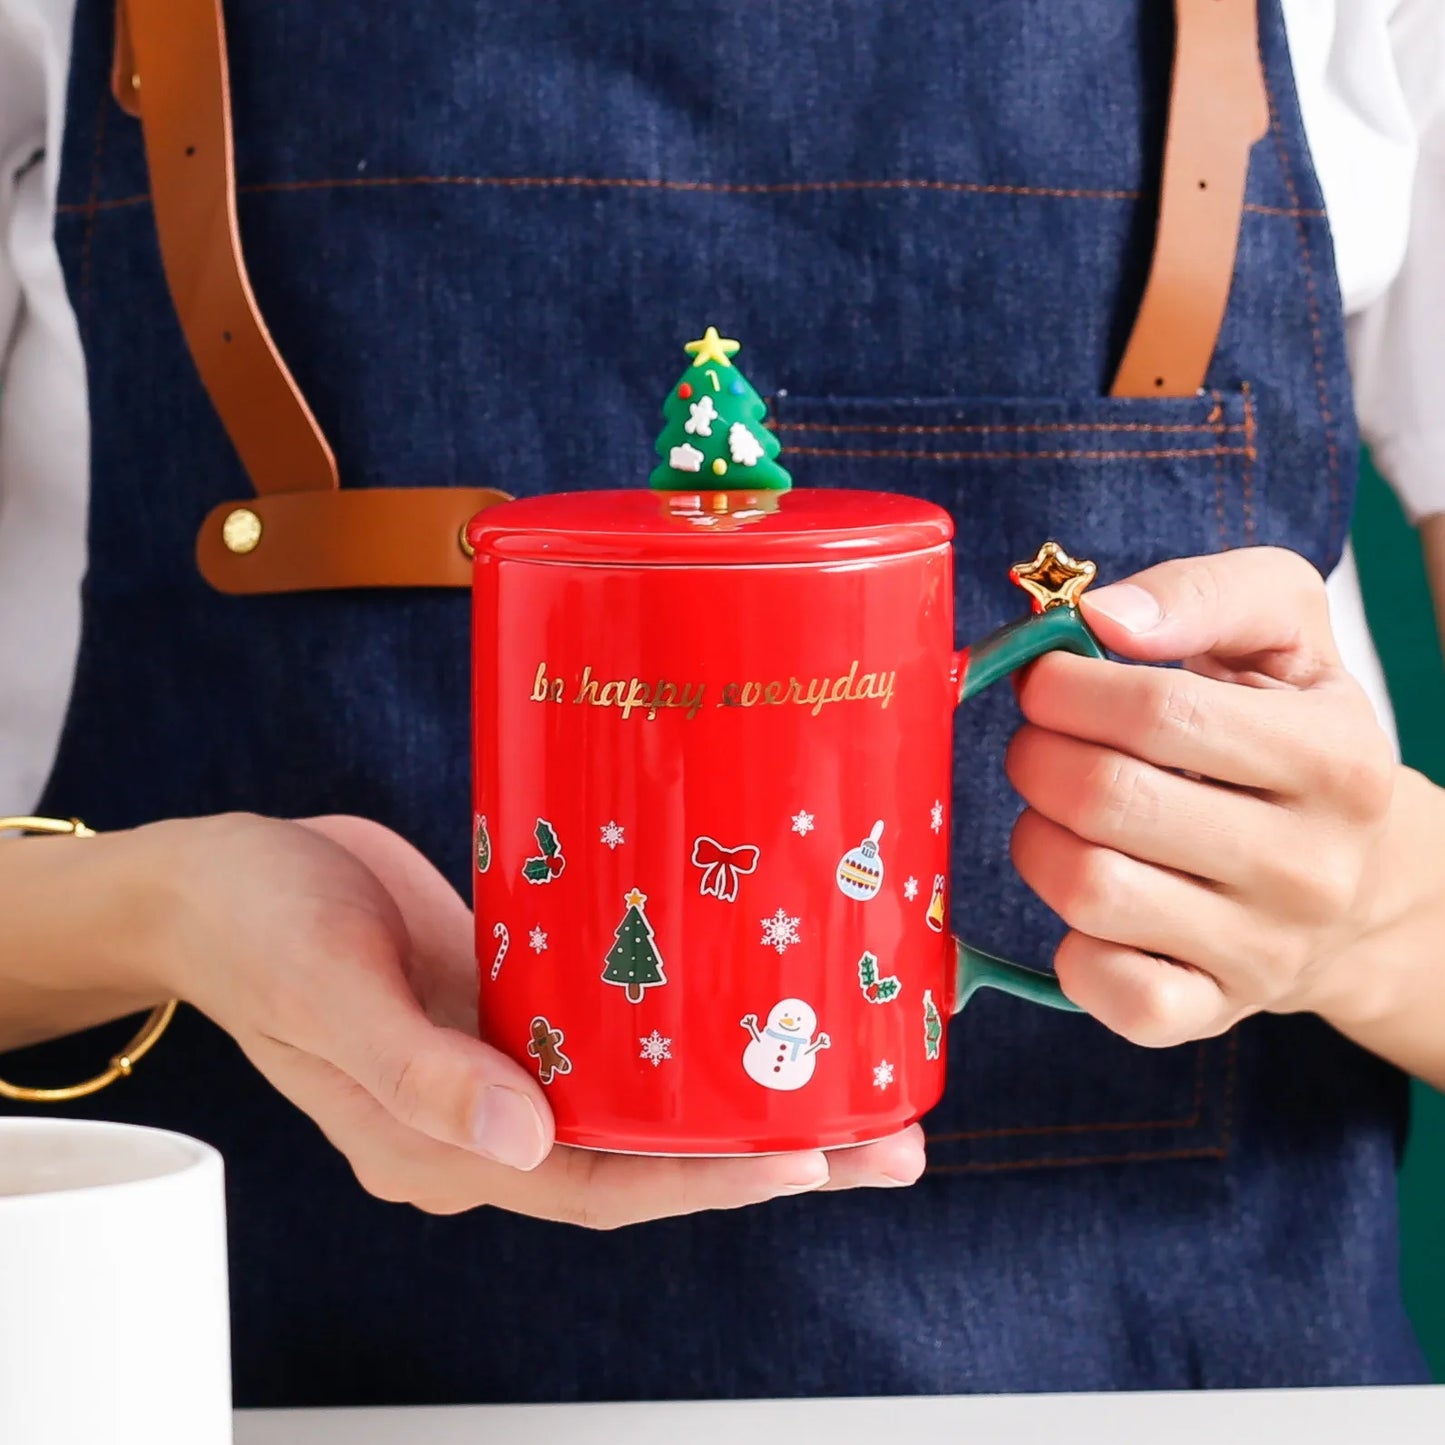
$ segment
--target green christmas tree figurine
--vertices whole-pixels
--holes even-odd
[[[635,888],[625,898],[627,910],[616,931],[616,941],[606,956],[607,966],[602,976],[604,981],[624,987],[627,999],[634,1004],[643,1001],[645,989],[667,983],[662,959],[656,945],[652,928],[644,912],[646,897]]]
[[[655,445],[661,461],[651,474],[650,485],[654,490],[695,492],[700,490],[781,491],[791,488],[791,476],[775,460],[781,449],[775,434],[763,425],[767,406],[732,360],[740,343],[720,336],[710,325],[701,339],[685,344],[692,362],[663,405],[666,423]]]

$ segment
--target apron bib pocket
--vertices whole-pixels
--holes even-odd
[[[1101,585],[1165,559],[1267,540],[1270,530],[1268,495],[1257,446],[1254,395],[1245,387],[1181,400],[820,398],[781,393],[771,403],[786,462],[799,485],[856,487],[926,496],[954,514],[958,641],[973,640],[1026,609],[1026,598],[1007,579],[1009,564],[1030,557],[1048,537],[1098,564]],[[1094,1023],[985,993],[949,1029],[949,1093],[926,1122],[934,1172],[983,1172],[1091,1163],[1223,1158],[1228,1153],[1235,1045],[1229,1037],[1162,1051],[1137,1048]],[[956,724],[952,861],[952,925],[980,946],[1046,967],[1064,928],[1016,876],[1008,857],[1009,833],[1020,806],[1002,772],[1003,751],[1020,718],[1010,688],[997,687],[964,705]]]

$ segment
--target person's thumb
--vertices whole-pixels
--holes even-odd
[[[327,983],[326,994],[313,1009],[304,1045],[349,1076],[401,1123],[440,1142],[459,1147],[521,1170],[533,1169],[548,1155],[554,1140],[553,1118],[539,1083],[517,1063],[470,1034],[434,1023],[423,1008],[408,977],[421,954],[452,953],[462,974],[474,980],[469,912],[437,872],[409,845],[379,826],[345,818],[306,820],[307,828],[344,843],[376,882],[375,909],[352,910],[328,921],[321,931],[332,959],[319,974]]]
[[[334,1060],[400,1122],[440,1142],[460,1147],[520,1170],[532,1170],[546,1158],[554,1141],[553,1118],[538,1083],[515,1063],[487,1045],[451,1029],[435,1026],[417,1009],[406,1011],[393,1007],[388,1018],[372,1017],[370,1037]]]
[[[1236,669],[1246,668],[1295,686],[1308,686],[1320,673],[1339,665],[1323,580],[1310,563],[1295,553],[1273,548],[1252,548],[1164,563],[1083,596],[1081,606],[1088,623],[1108,650],[1139,661],[1168,662],[1207,657]]]

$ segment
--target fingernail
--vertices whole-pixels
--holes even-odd
[[[1145,589],[1132,583],[1115,583],[1087,595],[1084,600],[1086,610],[1099,613],[1133,634],[1141,634],[1150,631],[1160,622],[1162,615],[1157,599]]]
[[[826,1160],[819,1160],[816,1164],[801,1172],[806,1176],[787,1183],[780,1187],[780,1193],[789,1195],[810,1192],[819,1188],[828,1182],[830,1175]]]
[[[521,1170],[531,1170],[541,1163],[546,1151],[545,1134],[540,1117],[530,1099],[515,1090],[502,1086],[490,1086],[483,1091],[473,1116],[472,1139],[477,1150],[500,1163]]]

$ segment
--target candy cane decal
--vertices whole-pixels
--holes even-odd
[[[504,923],[499,922],[494,925],[492,936],[500,941],[490,973],[490,979],[495,982],[508,951],[510,942],[509,931]]]

